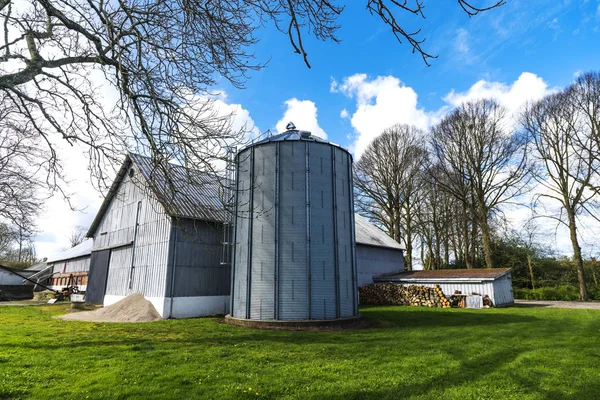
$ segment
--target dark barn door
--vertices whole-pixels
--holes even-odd
[[[96,304],[102,304],[105,295],[108,272],[109,268],[110,250],[104,250],[102,251],[92,252],[91,257],[89,274],[86,293],[86,302]]]

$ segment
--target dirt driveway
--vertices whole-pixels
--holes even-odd
[[[532,300],[515,300],[515,306],[532,307],[542,307],[559,308],[582,309],[595,309],[600,310],[600,302],[590,302],[568,301],[554,301]]]

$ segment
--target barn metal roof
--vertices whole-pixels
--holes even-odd
[[[47,263],[83,257],[91,255],[93,244],[93,239],[89,238],[80,244],[69,249],[54,255],[48,258]]]
[[[357,244],[362,244],[381,247],[394,248],[400,250],[404,250],[404,248],[397,242],[376,226],[368,221],[366,218],[358,214],[355,214],[355,235]]]
[[[376,282],[418,282],[426,281],[430,282],[451,281],[473,281],[494,280],[510,273],[511,268],[485,268],[481,269],[452,269],[413,271],[409,271],[397,273],[381,275],[374,278]]]
[[[129,155],[142,175],[170,216],[211,221],[226,221],[229,213],[225,210],[223,196],[226,179],[211,173],[203,172],[173,164],[168,164],[169,169],[168,174],[170,179],[166,179],[164,170],[157,168],[156,164],[151,158],[135,154]]]
[[[92,237],[99,225],[113,197],[117,194],[119,186],[132,166],[136,168],[154,195],[164,208],[166,213],[173,217],[186,218],[218,222],[227,220],[228,214],[224,207],[222,198],[224,191],[225,179],[214,174],[195,170],[178,165],[169,163],[167,172],[160,168],[158,163],[151,158],[137,154],[130,153],[126,157],[87,234],[88,237]]]

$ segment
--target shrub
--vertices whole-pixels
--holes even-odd
[[[555,287],[544,287],[533,289],[528,289],[514,288],[514,296],[516,299],[535,300],[546,300],[569,301],[575,301],[579,299],[579,288],[574,285],[562,285]],[[591,300],[592,299],[600,300],[600,286],[591,286],[588,288]]]

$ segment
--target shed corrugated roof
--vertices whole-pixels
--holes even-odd
[[[438,279],[442,280],[451,279],[467,280],[471,279],[476,280],[491,280],[496,279],[510,272],[512,268],[484,268],[482,269],[446,269],[438,270],[416,271],[407,271],[405,272],[381,275],[374,278],[377,282],[389,281],[434,280]]]
[[[78,245],[62,252],[56,254],[48,258],[47,263],[77,258],[91,255],[92,250],[93,246],[93,239],[90,238]]]
[[[405,249],[397,242],[376,226],[368,221],[366,218],[358,214],[355,214],[355,228],[356,244],[364,244],[373,246],[393,248],[401,250]]]

